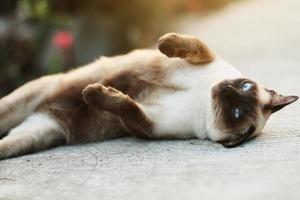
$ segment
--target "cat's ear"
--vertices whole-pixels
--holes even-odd
[[[296,96],[286,96],[275,94],[274,93],[273,99],[270,106],[269,105],[269,110],[270,108],[272,113],[273,113],[280,110],[281,109],[286,106],[296,101],[300,97]]]
[[[197,38],[193,36],[182,35],[174,33],[169,33],[164,35],[159,39],[158,43],[158,47],[161,52],[167,56],[171,58],[174,57],[180,57],[193,64],[203,64],[211,62],[215,59],[215,56],[205,44]]]

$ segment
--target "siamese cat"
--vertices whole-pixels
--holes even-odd
[[[103,57],[90,64],[64,74],[59,74],[47,76],[31,81],[0,100],[0,135],[4,138],[0,139],[0,159],[18,156],[39,151],[60,145],[100,141],[106,139],[133,135],[139,137],[152,139],[179,138],[191,138],[208,139],[222,144],[226,147],[235,147],[259,134],[270,115],[298,99],[298,96],[283,96],[265,88],[260,84],[242,76],[239,71],[216,55],[201,41],[195,37],[170,33],[161,37],[158,42],[158,50],[136,50],[124,55],[112,57]]]

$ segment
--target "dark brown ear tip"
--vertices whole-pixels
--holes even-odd
[[[300,98],[297,96],[293,96],[293,97],[295,100],[293,101],[296,101]]]
[[[295,95],[289,97],[289,104],[294,102],[298,100],[300,98],[297,96],[293,96]]]
[[[271,108],[272,113],[276,112],[280,110],[286,106],[291,104],[299,99],[299,97],[297,96],[285,96],[279,95],[272,104],[270,108]]]

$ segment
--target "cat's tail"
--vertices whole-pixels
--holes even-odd
[[[23,121],[27,117],[50,95],[52,95],[58,88],[60,84],[61,78],[62,75],[58,74],[58,75],[47,76],[31,81],[19,88],[14,91],[10,94],[0,99],[0,137],[6,132]]]

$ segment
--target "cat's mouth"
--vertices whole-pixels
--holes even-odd
[[[244,131],[243,131],[241,135],[240,133],[237,137],[237,135],[234,136],[218,142],[222,144],[222,145],[228,148],[231,148],[236,147],[244,143],[252,138],[253,138],[253,133],[255,132],[256,128],[254,125],[252,125]]]

